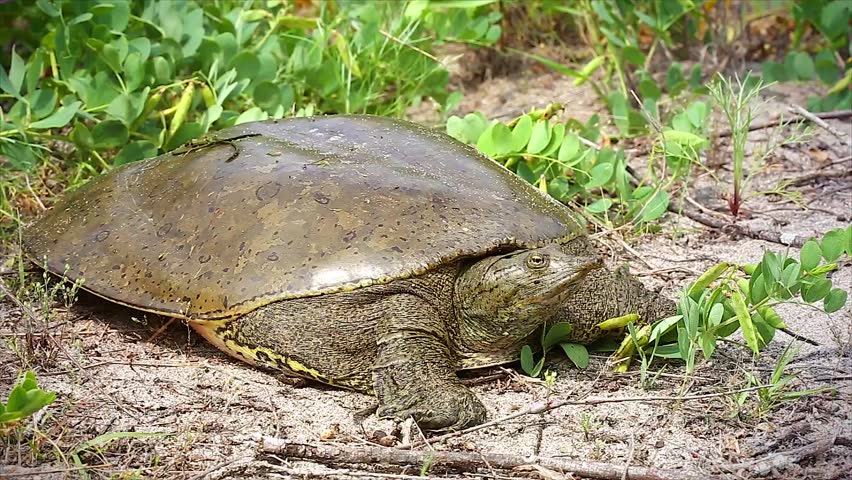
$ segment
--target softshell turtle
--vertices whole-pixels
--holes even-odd
[[[228,128],[171,153],[114,169],[71,193],[25,231],[23,247],[28,256],[52,272],[82,282],[85,289],[114,302],[145,311],[186,319],[203,337],[238,359],[378,396],[380,416],[412,417],[426,429],[460,428],[483,422],[487,412],[476,396],[460,383],[455,371],[516,360],[521,345],[548,320],[567,319],[581,325],[630,310],[655,313],[651,294],[630,278],[604,269],[583,235],[583,225],[564,207],[493,161],[448,136],[409,122],[370,116],[331,116],[250,123]]]

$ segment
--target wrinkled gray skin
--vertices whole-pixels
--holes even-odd
[[[580,343],[590,343],[611,332],[605,332],[596,327],[597,323],[607,319],[634,313],[640,316],[639,324],[645,324],[676,314],[676,306],[673,301],[648,289],[635,277],[629,274],[627,267],[624,266],[613,271],[603,268],[591,272],[572,289],[572,295],[560,307],[557,313],[549,323],[567,322],[572,325],[569,341]],[[587,236],[581,236],[562,246],[564,252],[573,255],[591,255],[595,250],[593,243]]]

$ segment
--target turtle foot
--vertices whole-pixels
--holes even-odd
[[[379,418],[392,418],[402,421],[411,416],[421,429],[433,431],[459,430],[480,424],[484,421],[487,415],[486,409],[475,395],[465,387],[459,386],[452,389],[437,387],[431,396],[419,395],[400,396],[395,398],[385,399],[386,403],[380,406],[376,413]]]

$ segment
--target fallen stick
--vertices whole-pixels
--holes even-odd
[[[527,465],[533,464],[557,471],[570,473],[583,477],[606,480],[620,479],[625,471],[625,467],[601,462],[570,460],[570,459],[490,453],[440,451],[414,451],[359,445],[344,445],[322,444],[312,445],[296,443],[273,437],[264,437],[262,443],[262,452],[332,464],[374,464],[379,463],[403,466],[420,465],[442,466],[468,472],[475,472],[479,469],[496,468],[508,470]],[[711,480],[720,478],[702,473],[678,470],[658,469],[646,467],[629,467],[627,477],[632,480],[695,480],[704,479]]]
[[[837,437],[836,433],[827,438],[823,438],[801,447],[786,451],[769,454],[760,458],[746,462],[740,463],[732,463],[720,465],[719,468],[729,471],[734,471],[747,470],[751,473],[758,476],[763,476],[775,470],[783,470],[793,464],[808,458],[813,457],[828,451],[835,444]]]
[[[798,118],[793,118],[779,119],[770,121],[750,124],[749,132],[753,131],[785,125],[793,123],[800,123],[810,119],[800,116],[797,113]],[[816,118],[824,120],[831,119],[843,119],[852,117],[852,110],[838,110],[840,111],[823,112],[811,114]],[[732,130],[726,130],[717,135],[718,138],[730,137],[732,134]]]
[[[684,215],[692,220],[709,227],[751,238],[772,242],[787,246],[791,246],[799,248],[803,246],[806,239],[796,235],[785,235],[774,231],[758,230],[754,230],[745,225],[729,222],[686,208],[681,208],[675,204],[669,203],[668,210],[673,213]]]
[[[852,145],[852,141],[850,141],[849,135],[843,134],[835,129],[821,118],[798,105],[789,105],[789,110],[794,113],[809,120],[825,130],[837,138],[843,143],[847,145]]]

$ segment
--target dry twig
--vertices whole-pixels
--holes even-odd
[[[306,459],[332,464],[373,464],[380,463],[404,466],[421,465],[428,461],[433,466],[444,466],[473,473],[479,469],[486,469],[490,466],[497,469],[508,470],[527,465],[534,464],[560,472],[574,473],[579,476],[597,479],[612,480],[621,478],[625,466],[616,465],[600,462],[571,460],[562,458],[554,458],[491,453],[440,451],[411,451],[392,448],[324,444],[312,445],[289,442],[283,439],[264,437],[261,448],[264,452],[278,454],[293,458]],[[718,477],[687,471],[659,469],[644,467],[629,467],[628,476],[631,480],[693,480],[704,479],[711,480]]]

